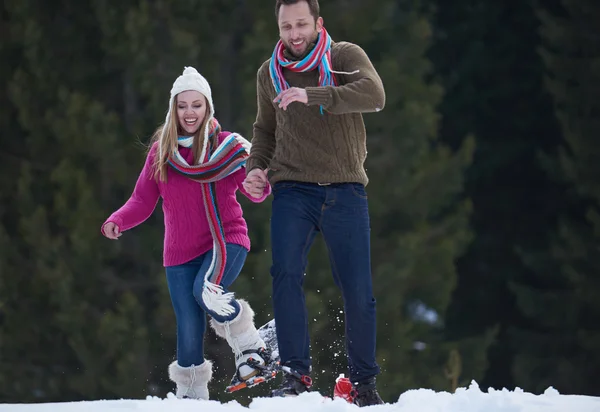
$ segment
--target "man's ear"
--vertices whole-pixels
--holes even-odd
[[[316,28],[318,33],[320,33],[321,32],[323,28],[323,24],[324,22],[322,17],[318,17],[316,21]]]

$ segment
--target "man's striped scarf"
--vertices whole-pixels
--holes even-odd
[[[202,195],[209,225],[213,240],[213,258],[210,267],[205,276],[203,299],[206,306],[220,315],[229,315],[235,310],[230,303],[233,298],[233,293],[224,293],[220,284],[223,276],[226,260],[226,243],[216,196],[215,183],[235,172],[245,165],[249,153],[250,143],[236,132],[227,136],[223,142],[214,147],[212,136],[217,136],[221,129],[217,120],[213,118],[209,121],[210,132],[205,134],[203,157],[197,165],[189,165],[177,149],[168,158],[168,164],[177,172],[201,184]],[[193,137],[181,137],[177,139],[179,145],[185,147],[192,147]]]
[[[317,39],[316,45],[306,57],[299,61],[289,60],[285,57],[284,52],[285,47],[281,39],[278,41],[273,52],[270,64],[270,75],[277,95],[290,87],[283,75],[283,67],[295,72],[304,72],[311,71],[318,67],[319,73],[319,86],[325,86],[329,85],[337,87],[338,83],[332,70],[331,59],[331,38],[324,27]]]

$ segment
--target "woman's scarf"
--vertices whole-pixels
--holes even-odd
[[[215,183],[235,172],[245,165],[250,149],[250,143],[239,134],[233,133],[227,136],[223,142],[214,147],[212,136],[217,136],[221,129],[217,120],[213,118],[209,122],[209,133],[205,134],[205,138],[202,156],[197,165],[189,165],[177,148],[168,158],[167,162],[177,172],[201,184],[202,196],[213,241],[213,258],[210,266],[205,276],[204,288],[202,296],[204,302],[207,307],[220,315],[228,315],[234,312],[235,308],[230,304],[233,298],[233,293],[224,293],[221,283],[226,263],[226,243],[216,196]],[[177,146],[192,147],[194,137],[179,137]]]

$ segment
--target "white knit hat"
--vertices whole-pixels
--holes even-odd
[[[192,90],[197,91],[206,97],[209,106],[208,119],[210,120],[214,115],[214,108],[211,89],[207,80],[193,67],[185,67],[183,73],[175,81],[170,92],[170,99],[167,113],[165,123],[166,124],[170,118],[174,100],[179,93]],[[207,127],[205,134],[204,145],[201,158],[204,158],[209,132]]]
[[[173,84],[170,94],[169,111],[171,108],[176,95],[182,92],[191,90],[198,91],[206,97],[209,107],[209,117],[214,116],[214,111],[211,88],[207,80],[193,67],[185,67],[183,73],[177,78]]]

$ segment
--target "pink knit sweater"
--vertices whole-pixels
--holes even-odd
[[[152,214],[160,196],[163,200],[162,205],[164,217],[165,230],[163,260],[164,266],[172,266],[185,263],[209,251],[213,246],[213,240],[211,235],[201,194],[201,184],[179,174],[169,167],[166,182],[157,181],[154,177],[152,167],[158,147],[156,142],[151,148],[131,196],[125,204],[110,216],[102,226],[102,232],[107,222],[114,222],[122,232],[141,224]],[[256,203],[261,202],[271,193],[271,186],[267,187],[261,198],[254,198],[247,193],[241,184],[246,176],[243,168],[216,183],[216,197],[227,243],[234,243],[250,249],[248,231],[241,207],[236,198],[236,193],[238,189],[252,201]],[[180,147],[180,153],[190,165],[193,161],[193,154],[191,149]],[[220,142],[228,136],[230,132],[219,133]]]

